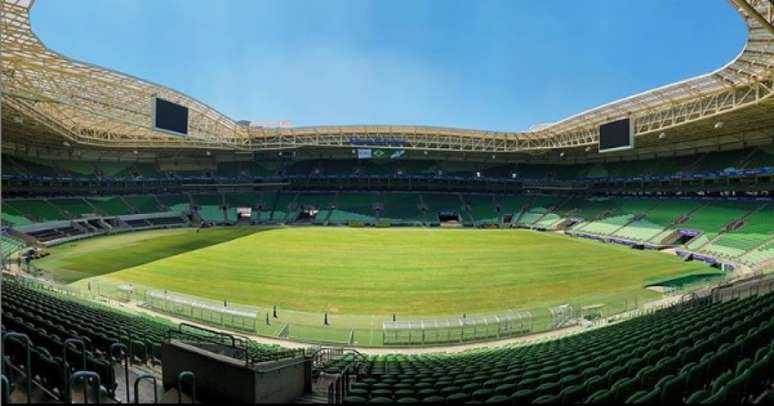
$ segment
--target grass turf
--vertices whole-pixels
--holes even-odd
[[[559,304],[622,303],[635,297],[641,300],[658,297],[657,293],[644,289],[643,281],[707,270],[707,266],[694,262],[684,263],[676,257],[553,234],[516,230],[370,229],[330,228],[286,228],[256,232],[257,228],[218,228],[195,233],[191,230],[158,231],[87,240],[52,249],[52,256],[38,264],[66,281],[102,273],[96,280],[107,278],[207,298],[263,307],[277,305],[282,309],[347,315],[392,314],[419,316],[491,313],[511,309],[542,309]]]
[[[51,249],[52,255],[36,261],[35,265],[44,270],[51,271],[57,282],[70,283],[82,279],[118,271],[227,241],[254,233],[261,230],[254,228],[221,228],[205,229],[198,232],[191,228],[145,231],[107,236],[69,242]]]

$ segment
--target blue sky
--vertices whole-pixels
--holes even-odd
[[[465,0],[38,0],[32,12],[32,29],[53,49],[71,57],[160,83],[199,99],[235,119],[264,120],[289,120],[295,125],[376,124],[412,124],[495,130],[523,130],[532,124],[555,121],[600,104],[715,69],[732,59],[743,48],[746,32],[739,16],[724,0],[589,0],[579,1]]]

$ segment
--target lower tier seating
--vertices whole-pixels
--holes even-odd
[[[680,306],[585,333],[543,343],[513,348],[475,350],[458,355],[437,354],[427,355],[379,355],[359,362],[359,378],[352,385],[344,403],[432,402],[437,403],[480,402],[505,404],[598,402],[607,403],[696,402],[700,400],[738,403],[760,393],[774,377],[774,295],[770,294],[722,303]],[[356,362],[354,357],[340,363]]]

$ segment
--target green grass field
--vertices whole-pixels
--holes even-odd
[[[636,250],[553,234],[514,230],[370,229],[340,228],[215,228],[197,233],[190,229],[142,232],[71,243],[52,249],[52,255],[37,264],[65,282],[110,280],[125,282],[217,300],[221,300],[264,308],[276,305],[283,309],[337,315],[398,315],[426,316],[493,313],[509,309],[536,309],[564,303],[609,304],[636,296],[643,299],[659,297],[657,293],[643,289],[644,281],[708,270],[706,266],[660,253]]]

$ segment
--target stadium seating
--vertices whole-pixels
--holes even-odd
[[[383,206],[383,210],[380,214],[380,220],[397,223],[420,225],[424,224],[424,217],[419,208],[420,202],[418,194],[408,193],[399,193],[385,192],[381,194],[380,200]]]
[[[89,204],[96,208],[102,215],[125,215],[131,213],[131,209],[127,204],[122,197],[102,197],[100,198],[97,197],[88,199]]]
[[[754,266],[765,263],[769,262],[774,261],[774,243],[771,239],[769,242],[750,251],[738,258],[739,261],[749,266]]]
[[[511,348],[473,350],[462,354],[400,355],[396,354],[372,356],[366,361],[359,361],[359,377],[352,385],[344,403],[410,402],[415,401],[441,403],[464,402],[514,404],[538,403],[619,402],[633,403],[650,402],[674,403],[701,396],[722,396],[729,401],[738,402],[762,391],[771,379],[770,373],[774,356],[774,293],[763,296],[706,305],[663,310],[656,313],[585,333],[543,343]],[[353,355],[340,363],[357,361]]]
[[[126,345],[134,362],[160,362],[160,345],[171,325],[133,314],[123,313],[87,302],[77,301],[47,292],[27,287],[11,278],[5,278],[2,287],[2,307],[3,333],[15,332],[27,335],[33,344],[32,359],[32,374],[39,383],[62,397],[65,387],[64,363],[65,339],[78,339],[85,343],[85,355],[76,347],[67,348],[68,362],[73,372],[81,368],[76,360],[85,358],[87,368],[99,374],[101,384],[109,393],[116,389],[117,381],[113,364],[108,355],[111,344],[122,343]],[[258,362],[281,358],[288,351],[274,345],[263,345],[251,342],[248,348],[251,357]],[[24,365],[24,350],[16,341],[10,340],[3,353],[12,365]]]
[[[108,216],[167,211],[184,213],[195,203],[200,219],[218,224],[237,222],[236,207],[250,207],[256,209],[251,219],[259,223],[285,223],[304,222],[333,225],[391,223],[398,225],[437,225],[439,212],[457,212],[461,223],[467,226],[497,224],[501,215],[512,214],[511,224],[547,230],[566,227],[571,233],[655,244],[673,244],[679,229],[694,230],[700,234],[685,245],[688,250],[754,265],[766,258],[765,251],[752,253],[774,238],[771,233],[774,206],[766,201],[671,198],[631,198],[627,197],[587,198],[577,197],[418,192],[335,192],[258,191],[250,192],[152,194],[77,198],[73,197],[5,200],[2,209],[3,224],[19,227],[44,222],[77,219],[90,214]],[[34,236],[42,241],[51,241],[86,233],[90,231],[56,225],[57,229],[48,228],[34,231]],[[299,211],[305,208],[315,208],[319,210],[313,219],[299,219]],[[143,228],[157,224],[143,219],[131,219],[128,226]],[[583,220],[575,223],[561,223],[570,219]],[[174,217],[169,224],[178,223],[183,220]]]
[[[527,210],[523,212],[517,221],[518,224],[526,226],[531,226],[539,220],[542,220],[546,215],[550,213],[553,208],[561,202],[561,200],[556,198],[536,196],[530,200]]]
[[[301,209],[314,209],[318,210],[313,220],[314,224],[324,224],[328,219],[331,212],[330,208],[335,199],[335,193],[300,193],[296,203],[300,211]]]
[[[22,241],[3,232],[0,238],[0,253],[4,259],[5,258],[14,253],[22,249],[26,246],[26,242]]]
[[[515,222],[527,206],[530,200],[529,196],[505,196],[501,197],[499,196],[495,198],[502,214],[513,214],[512,222]]]
[[[133,212],[138,213],[150,213],[162,211],[159,205],[159,203],[153,195],[149,195],[145,196],[126,196],[122,199],[131,207]]]
[[[7,206],[16,212],[21,213],[26,217],[34,222],[40,222],[62,220],[68,219],[67,215],[60,209],[50,203],[45,199],[4,200],[3,201],[3,207]]]
[[[273,207],[271,205],[271,216],[270,218],[272,222],[280,223],[285,222],[289,219],[295,218],[295,214],[298,207],[294,205],[298,194],[293,192],[286,192],[277,194]]]
[[[227,206],[232,207],[245,207],[254,208],[257,206],[258,198],[258,194],[253,192],[228,192],[224,194]]]
[[[483,195],[464,195],[463,198],[469,208],[466,212],[470,218],[470,221],[479,224],[498,224],[498,214],[496,210],[496,204],[493,196]],[[463,222],[468,223],[469,218],[463,218]]]
[[[189,196],[181,194],[161,194],[156,196],[158,200],[161,204],[162,208],[164,208],[168,211],[172,211],[181,212],[189,209],[191,202]]]
[[[34,223],[17,210],[6,204],[2,204],[2,222],[7,225],[14,226],[21,226],[30,224]]]
[[[461,215],[463,204],[462,200],[458,194],[438,193],[422,193],[421,198],[425,205],[427,210],[427,220],[434,223],[438,223],[438,214],[442,212],[456,213],[456,214]]]
[[[655,206],[648,210],[645,217],[634,221],[616,233],[619,237],[636,241],[651,241],[658,235],[675,223],[675,221],[681,217],[686,215],[694,209],[700,207],[701,203],[693,200],[662,199],[656,202]],[[657,243],[661,241],[653,241]]]
[[[774,208],[769,205],[762,208],[745,218],[744,223],[739,229],[724,234],[714,241],[703,248],[701,251],[714,255],[730,258],[735,258],[755,248],[771,239],[774,228]]]
[[[86,214],[96,214],[97,210],[83,199],[77,198],[71,199],[49,199],[48,202],[56,206],[70,218],[78,218]]]
[[[374,207],[380,197],[375,193],[340,192],[337,197],[336,206],[332,211],[328,219],[329,223],[336,224],[363,223],[374,223],[376,219]]]
[[[747,202],[734,202],[712,201],[691,214],[689,219],[685,222],[681,224],[679,228],[699,230],[704,230],[703,238],[698,238],[688,244],[686,247],[692,250],[699,249],[714,238],[727,225],[735,220],[739,219],[751,211],[761,206],[761,203]]]

